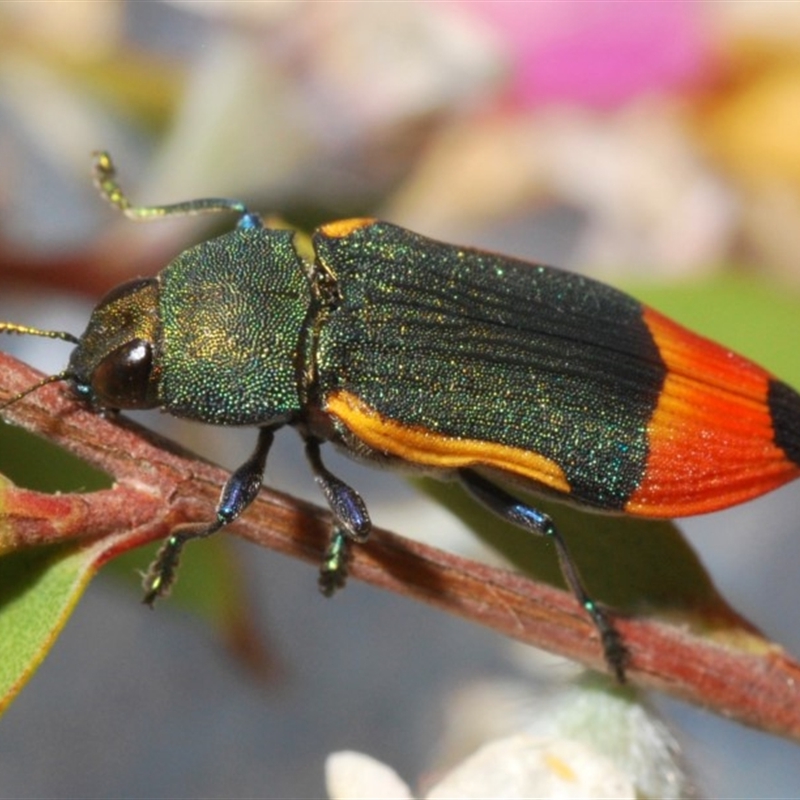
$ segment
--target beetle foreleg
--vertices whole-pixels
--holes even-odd
[[[628,654],[619,634],[605,613],[587,593],[577,567],[561,534],[549,516],[529,506],[480,475],[469,469],[461,469],[459,473],[465,488],[480,502],[503,519],[530,532],[550,538],[555,544],[562,573],[570,589],[580,604],[590,616],[600,636],[606,662],[621,683],[625,681],[625,670]]]
[[[329,547],[327,551],[320,570],[319,585],[323,594],[330,596],[345,584],[350,541],[363,542],[368,538],[372,526],[368,511],[363,500],[355,490],[330,472],[322,463],[319,440],[309,437],[306,441],[306,454],[316,481],[327,501],[335,520]]]
[[[178,526],[164,542],[144,579],[145,595],[142,602],[151,606],[157,598],[166,595],[174,582],[182,548],[191,539],[207,537],[237,519],[256,497],[261,487],[267,456],[274,438],[273,429],[261,428],[255,450],[248,460],[232,473],[224,485],[216,509],[216,519],[209,524],[198,523]]]

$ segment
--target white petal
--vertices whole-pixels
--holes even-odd
[[[568,798],[581,797],[604,798],[636,798],[633,785],[609,760],[597,754],[581,743],[567,740],[544,740],[522,734],[488,744],[452,771],[427,795],[427,800],[444,800],[451,797],[466,800],[491,797],[512,800],[527,798]]]
[[[374,800],[378,798],[389,800],[414,800],[410,790],[394,770],[372,757],[353,751],[340,751],[329,755],[325,763],[326,786],[329,797],[333,800]]]

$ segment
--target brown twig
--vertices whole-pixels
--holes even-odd
[[[209,518],[227,473],[126,420],[110,421],[85,409],[72,400],[63,386],[50,384],[5,411],[4,416],[19,425],[49,439],[112,475],[117,483],[112,489],[88,494],[51,497],[12,488],[7,491],[16,529],[25,544],[74,538],[110,536],[106,560],[121,550],[162,537],[176,524]],[[603,657],[594,629],[569,593],[377,529],[367,545],[355,548],[350,576],[425,602],[532,645],[542,647],[598,669],[603,669]],[[784,736],[800,739],[800,666],[778,647],[750,633],[746,647],[720,643],[654,619],[632,618],[615,620],[631,655],[628,675],[631,683],[656,688],[745,723]],[[327,544],[329,515],[317,507],[264,488],[256,502],[230,531],[284,554],[319,563]],[[40,376],[30,368],[0,352],[0,399],[32,384]],[[41,515],[41,497],[50,497],[51,513]],[[25,517],[30,508],[38,509],[36,517]]]

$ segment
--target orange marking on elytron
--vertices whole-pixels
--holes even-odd
[[[332,238],[342,238],[349,235],[354,231],[368,226],[376,222],[376,219],[367,217],[363,218],[352,218],[330,222],[320,226],[319,231]]]
[[[625,506],[625,511],[643,516],[674,517],[703,513],[724,508],[765,493],[797,477],[800,471],[773,442],[773,427],[767,400],[769,373],[746,359],[705,338],[696,335],[651,309],[646,309],[643,318],[655,340],[668,371],[655,411],[648,425],[649,452],[643,481]]]
[[[352,394],[342,390],[331,394],[326,400],[325,411],[336,417],[356,436],[377,451],[400,458],[411,463],[444,469],[452,469],[474,466],[487,466],[529,479],[563,493],[570,493],[570,487],[562,470],[556,463],[536,453],[504,445],[443,435],[420,428],[407,426],[385,417]]]

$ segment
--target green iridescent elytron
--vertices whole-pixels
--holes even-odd
[[[757,366],[689,332],[617,290],[587,278],[506,257],[436,242],[391,224],[364,218],[326,224],[313,233],[311,252],[291,231],[268,229],[238,201],[204,199],[170,206],[132,207],[119,188],[109,156],[100,153],[95,162],[95,180],[106,198],[135,220],[225,210],[241,215],[235,230],[183,252],[156,277],[131,281],[113,290],[98,304],[82,337],[0,322],[0,331],[58,337],[77,344],[65,369],[5,402],[5,407],[44,383],[62,380],[96,409],[160,408],[174,415],[213,424],[259,426],[258,442],[252,456],[228,478],[212,521],[178,527],[165,542],[144,581],[148,604],[170,589],[184,542],[211,534],[238,518],[258,493],[275,429],[292,425],[304,440],[309,464],[334,516],[331,546],[321,570],[320,587],[328,595],[345,582],[349,542],[366,540],[372,524],[360,495],[326,469],[321,459],[320,444],[330,441],[357,458],[407,466],[460,480],[472,495],[504,519],[554,541],[566,581],[597,627],[607,662],[621,681],[628,655],[606,614],[588,596],[564,541],[549,517],[500,488],[498,478],[552,493],[588,508],[647,516],[675,516],[714,510],[768,491],[800,474],[800,396]]]

